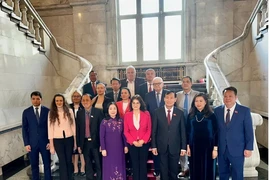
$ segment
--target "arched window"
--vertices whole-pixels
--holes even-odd
[[[134,64],[155,63],[183,62],[183,14],[183,0],[117,0],[117,10],[118,48],[118,53],[119,61],[123,64],[130,63]]]

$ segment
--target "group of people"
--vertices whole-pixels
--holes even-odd
[[[24,144],[30,155],[33,180],[39,179],[38,157],[40,152],[43,160],[45,179],[51,180],[50,159],[50,154],[57,153],[59,160],[60,180],[69,180],[79,173],[78,162],[79,156],[81,161],[80,172],[88,180],[93,180],[96,172],[96,180],[126,179],[126,170],[127,160],[131,162],[132,176],[133,180],[147,180],[147,164],[149,148],[152,152],[154,163],[154,176],[160,176],[161,180],[172,180],[189,175],[191,180],[215,180],[216,157],[218,159],[219,179],[228,180],[231,175],[234,180],[243,179],[244,157],[250,157],[253,149],[253,132],[250,109],[236,103],[237,97],[237,89],[233,87],[225,88],[223,92],[224,98],[224,105],[215,108],[214,113],[210,107],[207,95],[193,90],[191,77],[187,76],[182,79],[182,91],[177,93],[164,89],[163,78],[155,76],[155,71],[151,69],[146,70],[146,80],[136,77],[136,69],[130,65],[126,69],[126,79],[120,80],[116,78],[111,79],[112,92],[106,94],[106,86],[97,80],[97,72],[91,71],[89,75],[91,81],[83,87],[83,94],[76,90],[72,95],[72,104],[68,105],[63,95],[57,93],[53,98],[50,109],[41,105],[42,95],[39,91],[32,92],[31,97],[32,106],[24,110],[22,126]],[[179,174],[179,160],[181,165],[181,169]],[[72,155],[74,168],[72,168]]]

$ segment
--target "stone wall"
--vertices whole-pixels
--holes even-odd
[[[31,0],[31,1],[55,36],[61,45],[65,48],[72,50],[77,54],[89,60],[93,65],[95,70],[99,73],[99,80],[109,83],[109,79],[116,75],[116,71],[109,67],[119,66],[117,55],[117,45],[115,0],[106,1],[104,0],[80,0],[46,1],[46,3],[40,0]],[[186,62],[197,63],[197,65],[187,67],[187,75],[191,75],[195,80],[205,76],[205,69],[203,63],[204,58],[213,50],[223,44],[231,40],[241,34],[245,24],[254,7],[257,0],[245,0],[241,1],[227,0],[203,0],[199,1],[193,0],[186,1],[185,18],[186,24],[185,45],[186,49],[185,58]],[[74,36],[72,40],[72,35]]]

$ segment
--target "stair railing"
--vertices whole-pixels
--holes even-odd
[[[11,19],[15,20],[19,27],[19,29],[24,31],[28,37],[33,37],[33,44],[40,46],[38,49],[45,52],[47,48],[52,48],[50,47],[46,47],[46,38],[43,34],[44,32],[48,36],[51,43],[57,52],[61,55],[67,56],[72,59],[79,62],[81,68],[80,70],[69,86],[65,91],[64,94],[68,101],[70,102],[70,98],[72,93],[76,90],[81,90],[82,86],[90,80],[88,75],[92,68],[92,64],[90,62],[76,54],[73,53],[59,46],[55,38],[34,8],[29,0],[0,0],[2,6],[2,10],[10,14]]]
[[[218,62],[221,52],[231,47],[244,40],[248,35],[250,31],[253,22],[256,16],[259,16],[261,20],[258,24],[259,29],[264,26],[267,21],[268,21],[267,0],[258,0],[258,1],[251,15],[244,28],[243,32],[240,36],[225,44],[216,49],[206,56],[204,60],[204,64],[206,68],[207,90],[213,100],[214,100],[213,105],[216,106],[221,105],[223,101],[222,102],[223,97],[222,92],[224,88],[230,86],[230,84],[219,66]],[[255,113],[251,113],[253,123],[254,139],[254,150],[251,157],[245,159],[244,170],[244,177],[254,177],[258,176],[258,171],[254,168],[259,165],[260,161],[260,157],[257,145],[255,134],[256,125],[257,126],[261,125],[263,121],[261,115]],[[238,102],[240,104],[239,99]]]

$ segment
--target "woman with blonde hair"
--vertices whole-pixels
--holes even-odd
[[[73,163],[73,168],[74,166],[73,173],[74,171],[73,175],[76,176],[78,175],[85,176],[85,162],[83,154],[79,154],[77,148],[73,153],[72,159]],[[83,109],[83,107],[81,103],[82,95],[80,91],[77,90],[73,92],[72,95],[71,100],[72,98],[72,102],[73,103],[69,104],[71,109],[72,109],[74,114],[75,120],[76,122],[77,111]],[[80,163],[81,161],[80,168],[80,173],[78,169],[78,163],[80,157]]]

